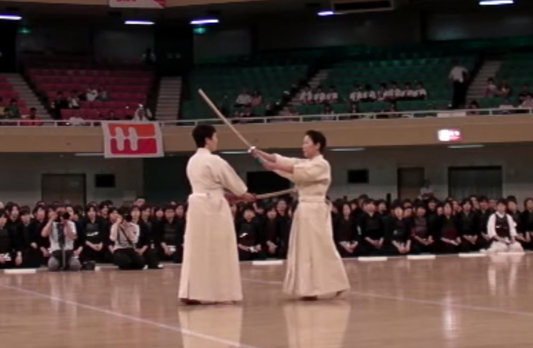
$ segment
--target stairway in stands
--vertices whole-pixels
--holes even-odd
[[[161,121],[168,120],[177,120],[180,106],[182,91],[182,81],[181,77],[163,77],[160,82],[156,112],[156,118]]]
[[[486,85],[489,78],[494,78],[499,70],[502,64],[502,60],[493,59],[489,59],[484,62],[477,75],[476,75],[469,88],[467,97],[468,101],[477,100],[484,98]],[[498,83],[498,81],[495,82]]]
[[[307,83],[313,91],[319,86],[321,85],[322,81],[323,81],[327,80],[329,73],[332,69],[321,69],[307,81]],[[303,90],[303,88],[299,90],[298,90],[293,97],[290,103],[293,104],[299,104],[299,98],[300,94]],[[322,86],[322,89],[326,89],[330,86]]]
[[[40,119],[50,119],[51,117],[49,113],[30,87],[20,74],[4,74],[8,82],[13,86],[13,90],[18,93],[20,99],[25,101],[28,108],[36,108],[37,114]]]

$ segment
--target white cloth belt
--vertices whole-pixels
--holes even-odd
[[[299,202],[306,203],[327,203],[326,197],[322,196],[300,196],[298,199]]]
[[[211,198],[222,198],[225,196],[221,193],[201,193],[195,192],[189,195],[190,198],[194,197]]]

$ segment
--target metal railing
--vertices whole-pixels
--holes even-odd
[[[383,121],[391,119],[450,118],[470,117],[499,116],[533,114],[533,108],[491,108],[489,109],[447,110],[432,110],[410,111],[359,113],[353,114],[304,115],[294,116],[267,116],[244,118],[230,118],[230,120],[236,124],[254,125],[259,124],[294,123],[315,122],[336,122],[362,120],[370,120]],[[86,120],[80,121],[58,120],[5,119],[0,121],[0,126],[48,127],[66,126],[75,127],[91,127],[100,126],[102,122],[110,122],[103,120]],[[212,118],[208,119],[170,120],[161,121],[157,121],[162,127],[185,126],[195,126],[199,124],[223,124],[218,118]],[[121,122],[130,123],[135,121],[120,120],[111,122]]]

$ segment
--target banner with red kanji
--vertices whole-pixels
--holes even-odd
[[[166,0],[109,0],[109,6],[113,8],[138,8],[159,9],[164,9]]]
[[[104,158],[139,158],[164,157],[163,140],[160,125],[155,122],[102,122],[102,126],[104,143]]]

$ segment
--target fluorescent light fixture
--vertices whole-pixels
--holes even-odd
[[[6,15],[0,14],[0,20],[5,20],[18,21],[22,19],[22,17],[18,15]]]
[[[201,19],[193,20],[189,23],[192,25],[197,25],[214,24],[218,24],[220,20],[213,18],[210,19]]]
[[[103,157],[104,155],[104,153],[75,153],[75,156],[78,157]]]
[[[447,147],[450,149],[467,149],[478,148],[482,148],[485,146],[481,144],[466,144],[464,145],[451,145]]]
[[[514,4],[514,0],[480,0],[479,3],[479,5],[484,6],[492,6],[505,5],[509,5]]]
[[[335,152],[358,152],[363,151],[366,149],[364,148],[333,148],[329,150]]]
[[[246,154],[249,152],[245,151],[224,151],[220,152],[220,154],[227,155],[239,155]]]
[[[155,23],[153,21],[137,20],[126,20],[125,23],[127,25],[154,25]]]
[[[335,12],[330,10],[326,10],[328,11],[321,11],[316,14],[319,16],[324,17],[331,16],[335,15]]]

